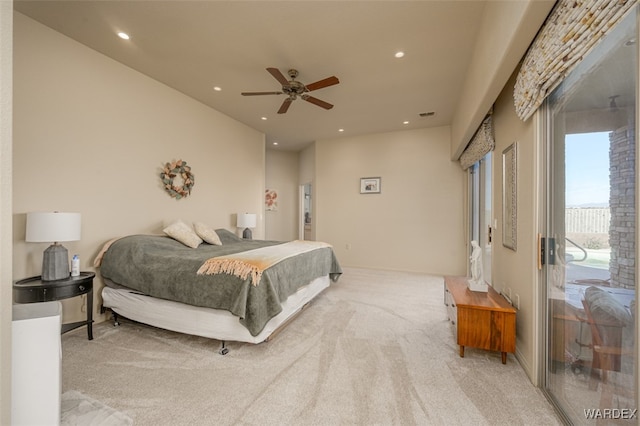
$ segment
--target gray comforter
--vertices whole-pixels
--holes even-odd
[[[286,259],[264,271],[259,286],[251,285],[251,278],[245,280],[229,274],[200,275],[196,273],[202,264],[210,258],[283,243],[277,241],[243,240],[227,230],[216,230],[223,244],[219,246],[204,243],[194,250],[171,238],[162,236],[136,235],[124,237],[114,242],[104,254],[100,268],[100,272],[106,283],[112,282],[149,296],[185,303],[191,305],[226,310],[236,315],[253,336],[259,334],[270,319],[282,311],[281,303],[300,287],[321,276],[328,275],[336,282],[342,272],[332,248],[321,248]]]

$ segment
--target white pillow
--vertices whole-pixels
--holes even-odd
[[[194,231],[193,229],[186,224],[180,220],[176,220],[162,231],[174,239],[191,248],[197,248],[203,241]]]
[[[206,242],[213,245],[222,245],[221,241],[214,229],[200,222],[193,223],[196,234]]]

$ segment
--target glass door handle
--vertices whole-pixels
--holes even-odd
[[[555,265],[555,238],[546,238],[541,236],[541,234],[538,234],[538,244],[539,248],[538,253],[538,266],[540,270],[544,264]]]

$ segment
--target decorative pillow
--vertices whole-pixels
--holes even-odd
[[[164,229],[163,228],[163,232],[172,238],[191,248],[197,248],[203,241],[194,231],[193,229],[186,224],[180,220],[177,220],[171,224]]]
[[[243,239],[237,236],[237,235],[226,229],[215,229],[216,233],[219,237],[222,243],[222,244],[226,244],[243,241]]]
[[[206,242],[213,245],[223,245],[219,237],[214,229],[200,222],[193,223],[196,234]]]

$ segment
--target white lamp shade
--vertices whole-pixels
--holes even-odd
[[[32,212],[27,214],[26,229],[26,235],[25,240],[28,242],[53,242],[76,241],[81,239],[81,213],[59,212]]]
[[[256,227],[257,219],[257,215],[255,214],[243,213],[245,214],[239,213],[237,215],[237,227],[242,228],[254,228]]]

